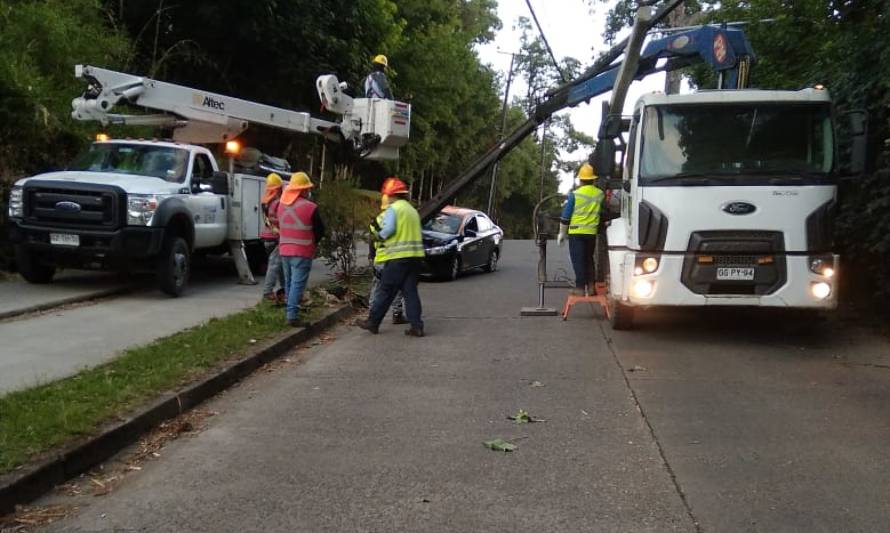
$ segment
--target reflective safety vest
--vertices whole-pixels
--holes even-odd
[[[571,235],[596,235],[598,231],[601,207],[604,199],[604,195],[603,191],[592,185],[585,185],[580,187],[573,192],[574,198],[574,206],[569,225],[568,233]]]
[[[372,237],[372,241],[374,248],[374,263],[378,264],[386,261],[386,251],[385,242],[377,240]],[[383,222],[386,211],[384,209],[376,218],[377,227],[382,227]],[[377,231],[372,223],[370,227],[370,231],[372,235],[376,235]]]
[[[279,240],[278,230],[278,215],[279,199],[274,199],[268,203],[262,206],[263,229],[260,234],[260,238],[264,240]]]
[[[291,205],[280,203],[278,212],[279,226],[279,254],[284,257],[298,257],[313,258],[316,250],[315,236],[312,224],[313,215],[318,206],[305,198],[300,197]]]
[[[395,211],[396,219],[396,231],[383,242],[383,257],[381,257],[381,248],[378,248],[374,263],[382,263],[390,260],[412,258],[422,258],[426,256],[423,245],[420,218],[418,213],[408,201],[401,199],[391,204],[390,208]]]

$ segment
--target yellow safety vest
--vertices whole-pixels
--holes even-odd
[[[396,220],[396,232],[383,242],[384,253],[382,259],[376,254],[374,263],[381,263],[392,260],[410,258],[424,258],[425,254],[422,239],[421,227],[419,214],[410,203],[405,200],[400,199],[391,204],[391,209],[395,210]]]
[[[574,207],[570,221],[568,233],[571,235],[596,235],[598,232],[598,228],[600,220],[600,212],[604,197],[604,193],[598,188],[592,185],[583,185],[574,191]]]

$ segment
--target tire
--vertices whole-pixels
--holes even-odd
[[[250,243],[245,245],[245,251],[249,267],[251,271],[254,275],[263,275],[265,274],[268,262],[268,257],[264,245],[261,243]]]
[[[499,251],[496,249],[494,249],[490,252],[487,264],[483,266],[483,270],[488,273],[493,272],[497,270],[497,265],[499,258]]]
[[[597,235],[594,261],[595,267],[595,282],[602,283],[606,281],[606,274],[609,268],[608,263],[609,259],[608,252],[608,244],[604,232]]]
[[[158,262],[157,273],[157,282],[159,290],[171,296],[176,297],[181,295],[187,284],[190,272],[190,251],[187,243],[182,237],[172,236],[165,240]]]
[[[443,272],[442,278],[448,281],[452,281],[458,278],[461,272],[462,268],[461,261],[459,256],[455,254],[451,259],[448,264],[448,268]]]
[[[608,303],[610,312],[609,320],[613,330],[629,330],[633,329],[634,313],[635,309],[632,307],[624,304],[613,298],[609,298]]]
[[[51,282],[56,271],[55,265],[44,263],[39,255],[29,250],[23,246],[17,246],[15,249],[16,267],[18,272],[28,283],[35,284],[47,284]]]

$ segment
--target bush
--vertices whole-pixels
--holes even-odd
[[[348,182],[332,182],[325,185],[324,189],[317,191],[316,198],[326,229],[326,236],[319,245],[318,255],[324,259],[326,264],[333,269],[337,278],[348,283],[359,272],[356,261],[357,237],[366,236],[370,222],[379,212],[379,201],[372,192],[358,189]]]

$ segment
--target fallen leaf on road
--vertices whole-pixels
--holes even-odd
[[[67,516],[78,509],[75,507],[64,505],[51,505],[49,506],[18,506],[14,515],[4,518],[0,516],[0,530],[5,531],[24,531],[20,526],[43,526],[48,525]]]
[[[486,447],[494,451],[511,452],[516,449],[516,445],[508,442],[500,438],[489,441],[484,441],[483,444]]]
[[[627,371],[632,372],[639,372],[646,371],[646,368],[638,365],[635,365]]]
[[[533,387],[537,388],[538,387],[544,387],[545,385],[541,382],[536,380],[530,383],[530,386]]]
[[[516,415],[512,416],[508,416],[507,419],[512,420],[518,424],[542,422],[546,422],[546,420],[534,417],[532,417],[529,413],[522,409],[519,409]]]

